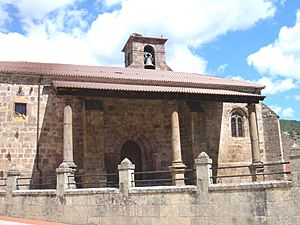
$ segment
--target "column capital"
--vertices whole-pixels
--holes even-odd
[[[256,103],[247,103],[247,106],[246,106],[248,109],[249,110],[257,109],[254,107],[256,107]]]

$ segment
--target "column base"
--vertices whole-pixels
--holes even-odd
[[[59,169],[58,167],[57,172],[64,173],[66,176],[66,180],[64,181],[67,188],[68,189],[76,189],[75,173],[77,167],[75,163],[73,162],[68,162],[64,161],[64,162],[60,164]]]
[[[62,161],[67,164],[69,168],[74,169],[74,173],[76,171],[77,165],[72,161]]]
[[[186,167],[186,165],[184,163],[180,162],[172,162],[172,165],[169,167],[171,171],[172,179],[172,184],[176,186],[184,186],[185,184],[185,179],[184,174]]]
[[[256,162],[252,162],[252,163],[249,167],[250,172],[253,176],[252,177],[252,181],[263,181],[264,179],[264,175],[259,175],[257,176],[256,174],[265,172],[264,171],[263,162],[259,161]]]

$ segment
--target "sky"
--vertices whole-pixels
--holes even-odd
[[[260,83],[266,86],[262,93],[266,97],[264,102],[283,119],[300,120],[300,0],[147,0],[0,0],[0,61],[24,61],[47,62],[124,67],[124,57],[121,51],[130,34],[137,33],[147,36],[168,38],[166,45],[166,62],[174,71],[193,72]]]

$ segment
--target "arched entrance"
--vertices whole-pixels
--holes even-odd
[[[142,162],[141,150],[137,143],[131,140],[127,140],[123,145],[121,149],[121,161],[126,158],[128,158],[135,166],[135,171],[141,171],[142,169]]]

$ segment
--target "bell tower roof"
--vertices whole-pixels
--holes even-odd
[[[164,45],[168,39],[160,37],[161,38],[151,37],[145,37],[140,34],[134,33],[130,35],[127,41],[122,50],[122,52],[125,52],[127,47],[134,42],[136,42],[146,44],[157,44]]]
[[[165,44],[168,39],[161,37],[160,38],[154,37],[145,37],[140,34],[134,33],[128,37],[128,39],[122,50],[125,56],[125,67],[138,68],[150,69],[161,70],[171,70],[171,68],[166,64],[165,59]]]

